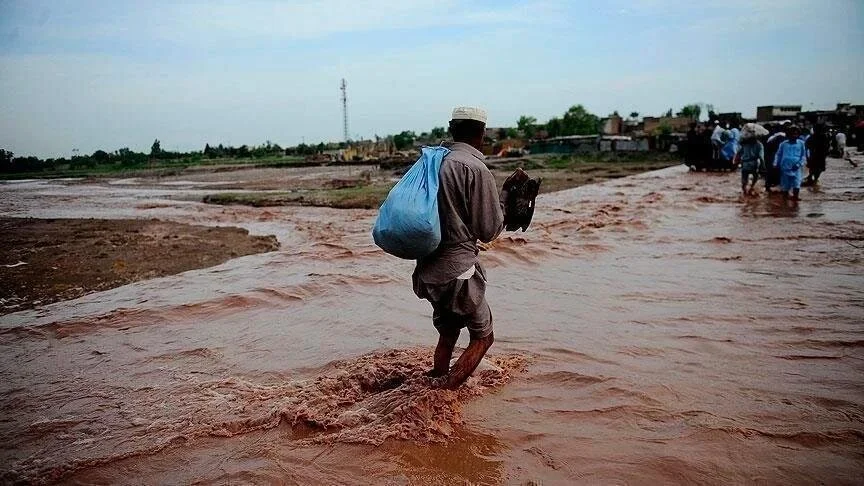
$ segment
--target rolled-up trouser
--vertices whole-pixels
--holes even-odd
[[[491,310],[485,297],[486,281],[485,270],[478,264],[473,267],[475,271],[465,278],[457,278],[443,284],[429,284],[415,279],[414,285],[416,295],[427,300],[433,305],[433,324],[440,333],[467,328],[472,340],[484,338],[492,333],[492,317]]]
[[[753,185],[757,182],[759,178],[759,174],[758,170],[754,168],[755,169],[742,169],[741,174],[741,181],[742,185],[749,184],[751,174],[752,176]]]
[[[717,160],[720,159],[721,153],[721,151],[724,145],[722,141],[712,140],[711,139],[712,145],[712,156],[713,160]]]
[[[784,171],[781,173],[780,184],[782,190],[787,192],[793,189],[800,189],[802,180],[801,174],[800,170],[792,173]]]

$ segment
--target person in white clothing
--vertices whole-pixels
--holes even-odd
[[[852,160],[851,155],[847,150],[846,145],[847,139],[846,134],[841,131],[838,131],[835,136],[835,140],[838,156],[843,159],[850,163],[854,167],[858,167],[858,164]]]
[[[721,150],[724,144],[723,137],[725,130],[719,121],[715,121],[715,127],[712,133],[711,140],[712,145],[713,149],[713,160],[717,161],[720,157]]]

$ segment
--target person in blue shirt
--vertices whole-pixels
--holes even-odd
[[[725,136],[725,143],[722,148],[721,151],[722,158],[729,163],[729,169],[733,165],[739,146],[740,131],[735,124],[731,129],[726,131]]]
[[[785,197],[789,197],[791,191],[793,200],[798,200],[799,196],[802,179],[802,169],[806,163],[807,159],[807,149],[804,141],[799,138],[800,134],[799,128],[793,125],[786,130],[787,138],[779,147],[775,156],[773,166],[780,169],[780,185]]]

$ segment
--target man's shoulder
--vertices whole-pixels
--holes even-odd
[[[467,168],[473,171],[488,169],[483,161],[471,155],[456,152],[452,152],[445,157],[445,159],[448,163]]]
[[[470,150],[457,146],[453,146],[450,152],[446,155],[444,159],[449,164],[451,164],[464,167],[472,171],[488,170],[483,159],[485,158],[481,153],[472,147]]]

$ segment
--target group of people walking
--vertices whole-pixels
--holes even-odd
[[[757,181],[764,177],[766,191],[773,192],[778,188],[784,198],[799,199],[801,186],[817,184],[826,167],[826,160],[833,151],[854,164],[846,155],[845,134],[841,132],[831,133],[824,124],[815,124],[812,129],[803,131],[791,122],[783,122],[767,128],[750,122],[741,127],[736,124],[724,127],[717,120],[712,128],[705,125],[700,132],[694,123],[687,135],[685,161],[692,170],[708,169],[721,170],[734,170],[741,167],[741,189],[744,196],[754,195]],[[807,178],[802,177],[807,167]]]

